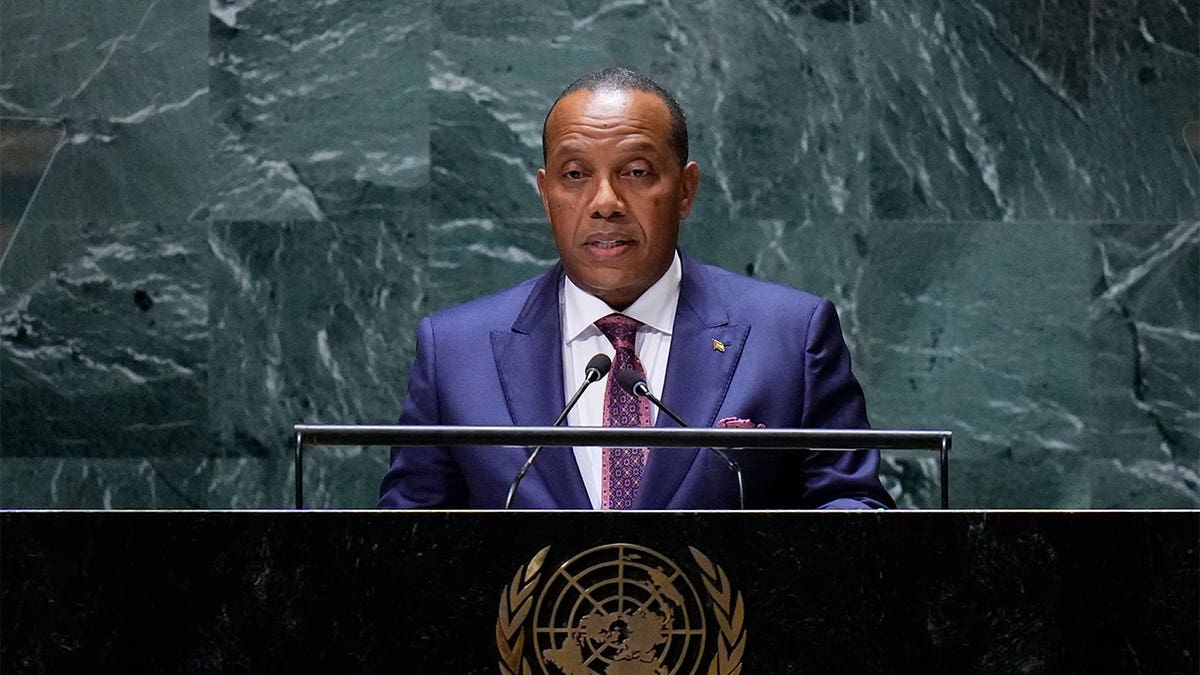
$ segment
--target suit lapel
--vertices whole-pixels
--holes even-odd
[[[562,274],[561,266],[557,266],[537,280],[523,308],[509,331],[492,331],[491,346],[507,406],[514,424],[518,426],[550,426],[559,414],[565,402],[563,387],[561,332],[558,304],[558,289]],[[556,508],[591,508],[573,452],[568,448],[547,448],[542,452],[531,473],[537,475],[554,499]]]
[[[723,402],[749,331],[749,326],[730,324],[726,310],[707,270],[699,263],[681,255],[683,267],[679,302],[676,315],[662,401],[693,427],[712,427]],[[651,452],[635,508],[644,509],[664,509],[678,491],[685,475],[698,456],[698,448],[663,448]],[[660,413],[655,426],[670,427],[677,426],[667,415]]]

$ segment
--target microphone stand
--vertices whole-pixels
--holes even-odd
[[[576,404],[586,389],[593,383],[604,377],[611,367],[611,359],[603,354],[596,354],[589,362],[586,367],[584,380],[569,401],[552,426],[557,427],[564,421],[569,412]],[[519,485],[539,455],[544,446],[539,445],[533,451],[516,476],[511,484],[506,497],[504,509],[508,510],[515,498]]]
[[[630,370],[623,370],[617,374],[618,383],[628,392],[635,397],[641,396],[648,399],[680,426],[686,428],[691,428],[683,419],[650,392],[649,387],[643,379],[637,376],[636,371]],[[739,465],[730,458],[721,448],[708,448],[719,456],[735,474],[738,486],[739,508],[745,510],[743,475]]]

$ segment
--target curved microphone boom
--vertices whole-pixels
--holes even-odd
[[[608,373],[612,366],[611,358],[601,352],[591,358],[585,368],[585,378],[569,401],[552,426],[559,426],[577,403],[584,392],[591,384],[600,380]],[[537,446],[531,454],[511,483],[507,495],[504,508],[509,509],[515,498],[519,485],[538,456],[543,446]]]
[[[626,392],[635,397],[645,397],[653,403],[673,420],[682,427],[691,427],[687,423],[652,394],[644,379],[634,370],[626,369],[617,373],[616,377],[618,383]]]
[[[644,379],[635,370],[627,369],[618,372],[615,376],[618,383],[626,392],[635,397],[645,397],[682,427],[691,427],[683,419],[652,394]],[[721,458],[736,475],[738,488],[740,509],[745,510],[743,476],[739,465],[735,462],[720,448],[709,448]]]

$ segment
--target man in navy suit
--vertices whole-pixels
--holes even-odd
[[[434,314],[419,322],[417,350],[400,425],[551,425],[582,378],[586,362],[596,353],[614,354],[614,346],[594,322],[614,312],[636,320],[636,353],[650,389],[692,426],[759,425],[776,428],[867,428],[863,393],[853,373],[834,307],[826,300],[801,291],[744,277],[701,263],[677,251],[679,227],[694,203],[700,168],[687,160],[687,124],[675,98],[647,77],[621,68],[586,74],[566,89],[548,113],[543,132],[544,169],[538,171],[537,182],[561,261],[543,275],[501,293]],[[895,505],[878,480],[878,452],[728,451],[743,470],[747,508],[879,508]],[[530,450],[498,447],[396,448],[381,487],[381,508],[499,508]],[[708,449],[667,448],[644,451],[636,469],[634,509],[737,509],[737,482],[728,465]],[[610,455],[602,448],[546,448],[522,483],[513,508],[606,509],[610,503]],[[589,388],[566,421],[572,426],[602,426],[605,418],[605,381]],[[666,415],[657,415],[657,426],[673,425]]]

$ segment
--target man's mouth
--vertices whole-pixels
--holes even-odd
[[[614,238],[604,238],[602,239],[594,239],[588,240],[583,247],[594,257],[601,260],[614,259],[621,256],[635,244],[633,240]]]

